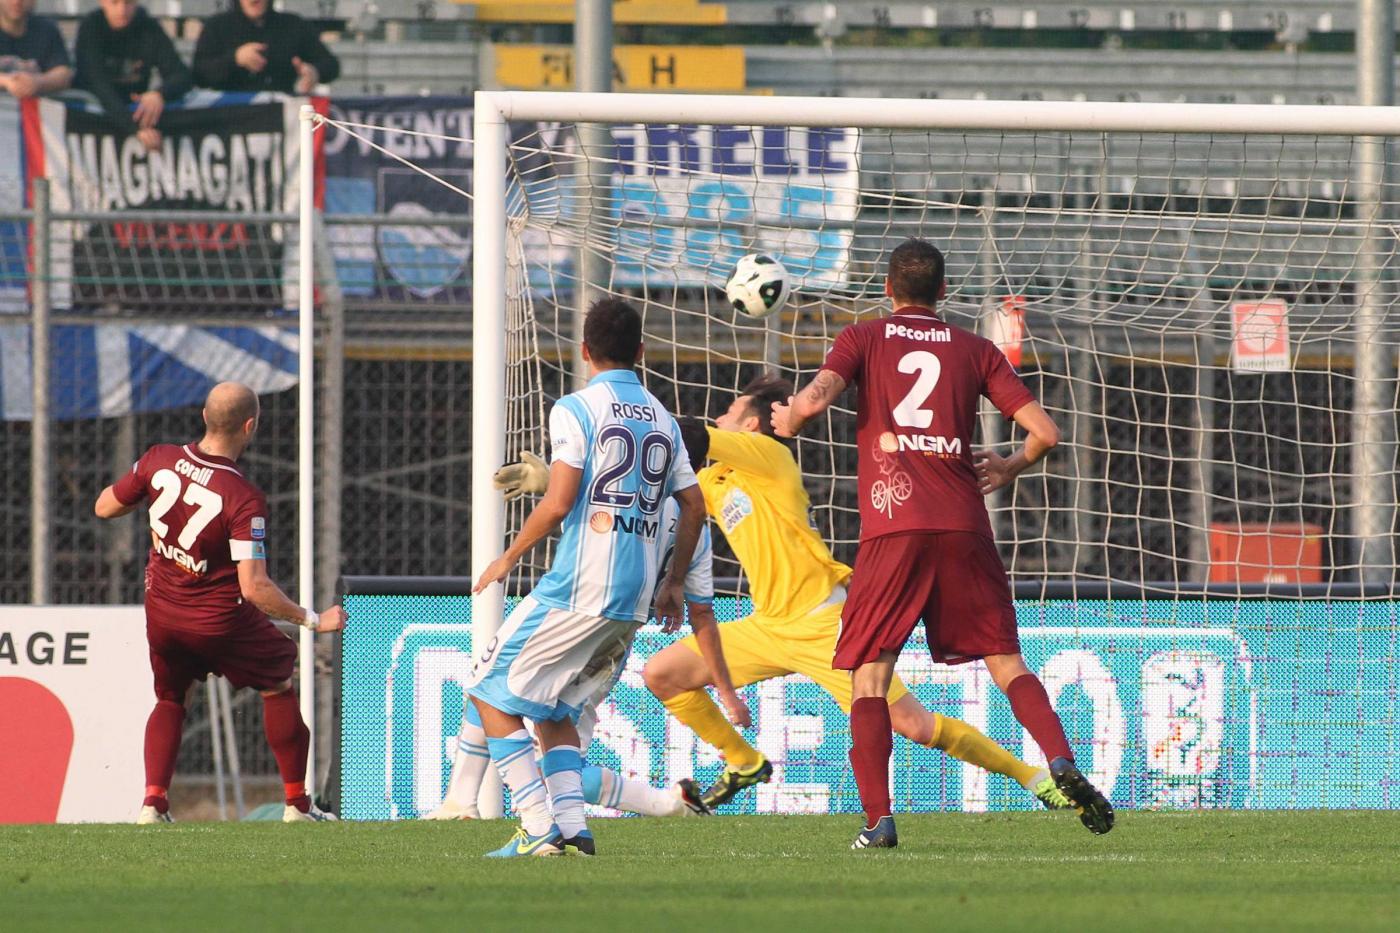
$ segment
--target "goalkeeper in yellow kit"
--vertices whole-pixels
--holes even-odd
[[[795,673],[811,678],[849,713],[852,695],[849,672],[831,669],[850,568],[836,560],[808,519],[809,501],[794,454],[771,433],[770,406],[793,395],[792,384],[775,376],[762,376],[745,387],[727,411],[709,428],[694,418],[681,423],[687,447],[704,449],[713,463],[698,474],[708,513],[719,525],[748,578],[754,613],[746,618],[719,626],[723,651],[736,687]],[[772,767],[764,755],[747,742],[705,691],[710,676],[693,635],[660,651],[647,664],[643,675],[649,688],[675,717],[723,754],[726,768],[708,789],[684,788],[711,809],[726,803],[742,789],[771,779]],[[893,731],[923,746],[940,749],[965,762],[1014,779],[1050,809],[1069,807],[1047,772],[1020,761],[970,724],[926,710],[896,675],[888,696]]]

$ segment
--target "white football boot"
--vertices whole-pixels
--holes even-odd
[[[137,825],[153,825],[165,823],[173,823],[174,821],[169,811],[162,813],[155,807],[150,805],[143,805],[136,821]]]
[[[283,823],[310,822],[331,822],[338,821],[338,816],[321,810],[312,802],[307,811],[303,812],[293,805],[285,805],[282,818]]]

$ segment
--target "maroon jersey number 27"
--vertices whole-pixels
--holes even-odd
[[[148,616],[170,627],[201,630],[227,629],[235,625],[244,609],[235,563],[240,560],[266,558],[267,508],[263,495],[230,460],[203,452],[196,444],[153,446],[114,487],[115,496],[127,506],[147,499],[152,542],[146,577]]]
[[[974,468],[971,448],[980,397],[985,396],[1008,418],[1034,398],[993,342],[943,321],[925,308],[902,308],[890,316],[851,325],[840,333],[823,366],[858,388],[857,429],[861,540],[908,532],[967,531],[993,536]]]

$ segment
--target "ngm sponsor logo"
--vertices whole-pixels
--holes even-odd
[[[178,547],[168,545],[156,535],[152,534],[153,548],[165,558],[173,561],[181,569],[193,575],[204,575],[208,569],[208,563],[207,559],[197,561],[194,557],[184,550]]]
[[[883,432],[878,439],[880,450],[886,453],[896,453],[908,451],[933,454],[943,458],[955,458],[962,456],[963,446],[960,438],[950,438],[939,435],[913,434],[896,434],[892,432]]]
[[[659,530],[659,521],[640,516],[614,515],[603,511],[594,511],[588,521],[588,528],[595,533],[604,534],[611,532],[631,534],[654,540]]]

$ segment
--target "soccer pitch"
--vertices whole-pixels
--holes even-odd
[[[726,817],[695,819],[595,821],[599,857],[485,861],[480,854],[504,841],[514,827],[509,822],[304,825],[258,824],[178,824],[171,826],[0,826],[0,927],[7,931],[69,929],[370,929],[741,930],[764,931],[903,929],[973,930],[1280,929],[1400,929],[1400,812],[1123,812],[1114,833],[1094,838],[1070,815],[1045,813],[901,815],[901,848],[891,852],[847,850],[859,820],[848,817]]]

